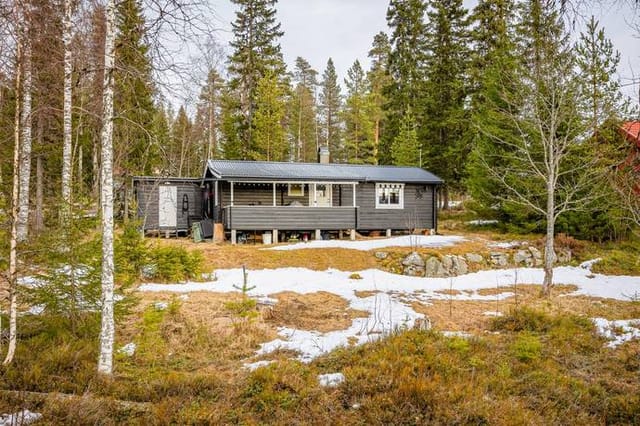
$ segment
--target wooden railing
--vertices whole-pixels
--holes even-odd
[[[270,230],[274,229],[285,230],[344,230],[357,228],[357,207],[307,207],[285,206],[229,206],[224,208],[224,221],[226,229],[249,230]]]

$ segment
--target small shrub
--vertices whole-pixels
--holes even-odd
[[[524,307],[522,308],[514,309],[509,314],[502,317],[497,317],[492,320],[491,327],[493,331],[505,331],[518,332],[522,331],[533,332],[547,332],[552,326],[552,319],[548,317],[545,313]]]
[[[349,279],[358,280],[364,279],[363,278],[360,274],[356,273],[353,273],[349,275]]]
[[[518,336],[518,337],[511,347],[511,351],[517,360],[524,362],[528,362],[539,359],[542,352],[542,344],[537,336],[526,334]]]
[[[203,257],[201,252],[197,251],[190,252],[182,247],[158,247],[150,250],[149,258],[154,267],[151,276],[152,279],[168,282],[173,282],[199,278],[202,272]]]

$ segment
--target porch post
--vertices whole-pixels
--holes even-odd
[[[272,240],[273,244],[277,244],[279,242],[278,239],[278,231],[277,229],[273,229],[272,232]]]
[[[273,205],[275,208],[276,204],[276,184],[277,183],[273,182]]]
[[[218,180],[215,180],[214,185],[214,210],[213,214],[214,222],[221,223],[223,218],[219,217],[219,185]]]
[[[357,206],[356,201],[356,183],[353,183],[352,188],[353,192],[352,196],[353,200],[353,207],[355,208]]]
[[[317,192],[316,183],[313,183],[313,207],[316,207],[317,205]]]
[[[230,183],[230,206],[233,206],[234,204],[234,183],[232,180]]]
[[[237,244],[237,234],[235,229],[232,229],[231,232],[231,244],[233,245]]]

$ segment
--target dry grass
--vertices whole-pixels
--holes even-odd
[[[354,318],[368,316],[368,312],[350,309],[347,300],[334,294],[326,292],[319,292],[307,294],[300,294],[288,291],[271,295],[279,301],[272,309],[268,322],[278,326],[285,326],[299,329],[326,332],[348,328]]]
[[[377,290],[367,290],[363,291],[357,290],[355,291],[354,292],[355,296],[359,298],[365,298],[373,296],[381,292]]]

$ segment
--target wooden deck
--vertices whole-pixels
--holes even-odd
[[[223,216],[226,229],[245,230],[313,230],[317,229],[326,230],[340,230],[357,229],[358,207],[321,207],[277,206],[228,206],[223,209]]]

